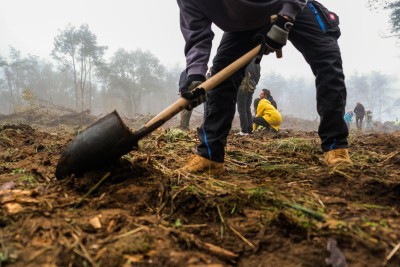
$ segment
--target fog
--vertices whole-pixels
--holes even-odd
[[[129,117],[139,114],[156,113],[177,99],[177,80],[179,72],[184,68],[183,41],[179,28],[179,12],[176,2],[163,0],[143,1],[116,0],[111,2],[105,0],[65,1],[39,0],[0,1],[0,57],[12,63],[10,46],[20,53],[20,59],[28,59],[30,55],[37,56],[37,71],[44,72],[43,67],[52,68],[51,79],[44,85],[36,81],[19,81],[12,96],[3,68],[0,72],[2,79],[0,83],[1,102],[0,113],[7,114],[14,112],[25,105],[22,94],[25,89],[30,89],[37,98],[74,109],[91,109],[93,113],[100,114],[116,108]],[[342,35],[339,41],[341,47],[349,97],[347,110],[353,109],[356,102],[363,102],[367,108],[372,109],[377,120],[394,120],[398,113],[399,82],[396,78],[399,70],[399,51],[395,38],[385,38],[389,33],[388,12],[383,10],[371,11],[366,7],[366,1],[360,0],[348,1],[321,1],[329,8],[339,14],[341,23]],[[81,97],[84,101],[83,105],[77,105],[70,76],[60,70],[60,62],[55,61],[50,55],[54,47],[54,38],[69,25],[78,28],[85,23],[97,39],[97,45],[109,47],[104,52],[104,61],[109,63],[119,48],[134,54],[139,50],[151,54],[165,70],[161,77],[155,77],[153,82],[148,81],[140,87],[146,93],[141,94],[140,103],[135,103],[138,93],[128,95],[131,103],[127,103],[126,92],[113,87],[112,83],[104,83],[104,77],[97,77],[94,73],[91,82],[91,91],[87,89]],[[285,47],[283,59],[276,59],[272,56],[265,57],[262,62],[262,79],[254,96],[264,87],[270,88],[280,103],[282,114],[310,119],[317,117],[315,106],[315,90],[312,73],[300,54],[289,44]],[[214,54],[222,32],[214,27],[216,35],[213,47]],[[378,78],[380,88],[376,88]],[[146,102],[156,101],[155,105]],[[40,79],[43,84],[46,79]]]

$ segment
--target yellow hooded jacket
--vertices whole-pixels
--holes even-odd
[[[278,110],[271,104],[271,102],[264,98],[263,97],[258,104],[256,117],[260,117],[261,116],[269,123],[271,127],[278,131],[280,126],[282,122],[282,117]],[[253,130],[255,130],[257,126],[256,124],[253,124]]]

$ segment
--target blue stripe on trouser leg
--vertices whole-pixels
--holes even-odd
[[[331,145],[329,149],[330,150],[331,150],[335,149],[336,141],[336,139]]]
[[[208,156],[209,159],[212,159],[212,155],[210,147],[209,147],[206,133],[204,129],[204,127],[201,128],[202,130],[204,143],[207,148]]]

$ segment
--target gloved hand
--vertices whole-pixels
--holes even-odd
[[[293,27],[293,23],[290,18],[285,16],[279,15],[275,15],[271,16],[271,24],[269,29],[265,37],[265,43],[267,47],[267,51],[264,52],[274,52],[274,51],[282,49],[283,46],[286,45],[288,38],[289,33],[292,27]]]
[[[206,91],[202,88],[195,88],[205,81],[205,77],[202,75],[195,74],[197,75],[191,75],[187,77],[187,80],[185,84],[179,89],[181,97],[182,97],[190,101],[189,105],[185,108],[189,111],[207,100]]]

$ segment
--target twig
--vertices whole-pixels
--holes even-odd
[[[71,234],[76,241],[78,245],[82,251],[83,255],[80,256],[84,256],[91,264],[92,266],[97,267],[98,265],[91,257],[86,248],[82,243],[79,238],[77,234],[73,233],[71,233]]]
[[[80,205],[85,198],[90,195],[93,191],[97,189],[100,184],[107,178],[110,176],[110,172],[107,172],[100,180],[100,181],[93,186],[80,200],[74,207],[75,208]]]
[[[169,231],[179,238],[186,240],[184,241],[188,241],[192,244],[193,244],[200,249],[202,249],[212,254],[225,259],[232,260],[236,260],[239,256],[239,255],[233,252],[210,243],[204,242],[198,239],[196,239],[194,235],[191,235],[184,232],[179,231],[175,229],[162,227],[163,228]]]
[[[393,152],[389,154],[386,158],[386,160],[385,158],[382,162],[381,161],[379,165],[381,166],[392,158],[399,154],[400,153],[398,150],[397,152]]]
[[[220,206],[217,206],[217,210],[222,224],[221,227],[221,239],[223,238],[224,232],[224,227],[226,227],[226,224],[221,211],[219,207]]]
[[[217,210],[221,221],[224,225],[226,224],[221,211],[219,207],[220,206],[217,206]]]
[[[233,252],[217,246],[210,243],[208,243],[197,240],[195,243],[198,247],[207,251],[208,251],[213,254],[219,256],[223,258],[227,258],[233,260],[238,258],[239,256],[239,255]]]
[[[400,243],[398,243],[388,255],[386,258],[385,265],[387,261],[388,262],[400,248]]]
[[[317,194],[313,192],[310,193],[317,199],[317,200],[324,209],[325,207],[325,205],[324,204]]]
[[[116,236],[115,238],[118,239],[123,238],[136,233],[141,231],[144,230],[148,229],[149,228],[145,226],[141,226],[137,228],[122,234]]]
[[[189,225],[183,225],[179,227],[186,228],[199,228],[206,227],[209,225],[207,224],[193,224]]]
[[[254,249],[255,247],[255,245],[253,244],[247,239],[242,235],[235,229],[229,225],[228,224],[228,228],[231,230],[241,239],[247,244]]]
[[[78,253],[79,251],[74,249],[74,251],[82,257],[88,260],[92,266],[96,267],[98,266],[97,264],[92,258],[86,249],[86,247],[84,246],[79,238],[79,236],[75,233],[71,233],[72,236],[75,240],[82,252],[83,253]]]
[[[43,254],[48,251],[52,249],[52,247],[45,247],[41,249],[32,256],[27,262],[27,263],[31,263],[41,256]]]
[[[287,183],[288,186],[290,186],[294,184],[305,183],[312,182],[312,180],[308,179],[304,179],[306,180],[295,181]]]
[[[255,246],[235,229],[226,223],[224,219],[221,211],[219,207],[220,206],[217,206],[217,210],[221,221],[224,226],[227,227],[241,239],[247,244],[251,247],[254,248],[255,248]]]
[[[248,166],[248,164],[244,162],[239,161],[234,159],[229,159],[231,160],[227,160],[227,161],[240,166]]]
[[[342,169],[341,168],[345,166],[346,165],[342,165],[342,167],[340,164],[332,168],[329,172],[330,175],[336,174],[340,175],[344,177],[348,180],[351,180],[352,177],[344,172],[340,170]]]

